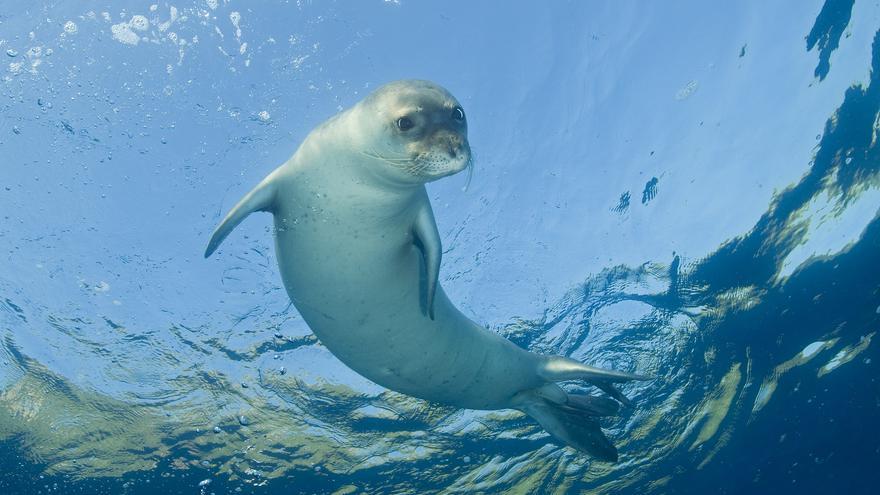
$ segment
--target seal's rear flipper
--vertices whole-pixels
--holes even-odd
[[[589,382],[625,406],[630,407],[633,405],[632,402],[626,396],[610,383],[604,381],[598,380],[593,380]]]
[[[607,398],[588,395],[580,395],[568,394],[567,406],[583,413],[595,416],[613,416],[617,415],[620,409],[620,404],[613,400]]]
[[[615,383],[636,380],[642,381],[651,379],[651,377],[592,367],[569,358],[558,356],[546,356],[544,361],[539,366],[538,375],[549,382],[556,382],[570,380],[584,380],[597,387],[623,404],[628,406],[632,403],[612,385]]]
[[[538,396],[526,402],[521,408],[524,412],[533,418],[553,437],[566,445],[588,454],[600,460],[608,462],[615,462],[619,459],[616,448],[600,429],[599,425],[593,417],[616,413],[616,408],[608,403],[612,400],[589,396],[575,396],[569,395],[565,404],[556,403]]]
[[[204,254],[205,258],[209,257],[217,248],[232,230],[246,217],[251,213],[257,211],[272,211],[275,198],[275,173],[272,173],[239,201],[215,230]]]

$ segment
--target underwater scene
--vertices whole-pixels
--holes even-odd
[[[0,402],[0,494],[661,494],[869,494],[880,487],[880,15],[877,1],[831,0],[707,2],[322,0],[0,1]]]

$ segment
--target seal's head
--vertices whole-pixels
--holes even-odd
[[[366,134],[362,142],[371,144],[364,147],[363,154],[375,159],[367,161],[379,175],[397,182],[410,183],[426,183],[461,171],[472,165],[471,153],[467,137],[467,123],[464,111],[458,101],[445,89],[429,81],[415,80],[403,80],[387,84],[379,88],[361,102],[357,108],[359,122],[363,125],[361,131]]]

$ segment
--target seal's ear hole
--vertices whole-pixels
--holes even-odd
[[[410,118],[406,117],[400,117],[396,122],[397,127],[402,131],[406,131],[413,128],[415,124]]]
[[[453,110],[452,114],[452,118],[457,121],[460,122],[464,121],[465,116],[464,115],[463,109],[460,107],[455,107]]]

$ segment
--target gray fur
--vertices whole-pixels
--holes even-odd
[[[437,281],[442,249],[424,184],[472,167],[466,122],[452,118],[460,104],[445,89],[426,81],[399,81],[382,87],[354,107],[334,117],[311,132],[294,155],[240,202],[218,227],[205,254],[210,255],[230,231],[251,211],[271,211],[274,216],[277,257],[283,282],[292,301],[314,333],[329,350],[353,370],[387,388],[430,401],[471,409],[517,408],[535,417],[557,439],[609,461],[617,456],[591,416],[612,410],[606,401],[571,398],[553,382],[580,379],[608,388],[611,383],[644,377],[594,368],[557,356],[543,356],[525,350],[467,318],[451,302]],[[413,128],[402,132],[397,124],[402,116],[411,120]]]

